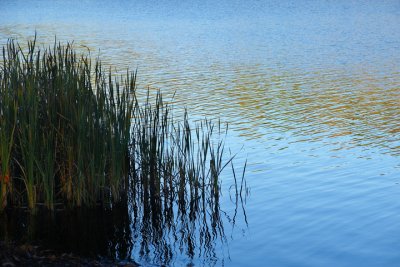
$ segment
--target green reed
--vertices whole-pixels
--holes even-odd
[[[150,200],[152,209],[164,200],[178,200],[183,210],[187,201],[200,205],[198,201],[213,203],[218,203],[220,186],[219,177],[222,170],[230,161],[223,162],[224,148],[223,137],[227,129],[206,120],[196,124],[190,123],[187,112],[181,120],[174,120],[172,108],[164,103],[160,92],[152,100],[149,93],[142,105],[136,96],[136,72],[115,77],[97,61],[93,65],[90,57],[76,54],[72,44],[61,45],[55,42],[53,47],[38,49],[35,40],[28,42],[27,50],[11,39],[3,49],[3,56],[0,67],[0,208],[26,206],[33,212],[38,204],[43,204],[52,211],[58,204],[67,207],[102,205],[111,205],[133,193],[136,200],[138,196],[145,202]]]
[[[12,94],[11,93],[14,88],[9,88],[5,81],[18,79],[18,77],[10,76],[11,74],[4,71],[6,68],[11,69],[17,67],[10,62],[6,62],[9,64],[3,66],[0,73],[0,145],[0,196],[0,212],[7,204],[8,193],[12,190],[12,184],[10,181],[11,156],[14,142],[14,136],[16,123],[17,103]],[[6,59],[6,52],[3,47],[3,59]],[[7,54],[8,57],[12,57],[14,54]]]

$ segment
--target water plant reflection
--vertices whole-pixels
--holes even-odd
[[[154,108],[148,101],[139,117],[134,118],[136,128],[132,131],[136,139],[143,138],[134,150],[136,155],[131,165],[137,166],[131,177],[132,216],[134,236],[139,237],[133,241],[140,249],[138,255],[147,261],[162,264],[168,264],[175,259],[176,254],[185,255],[184,257],[190,259],[199,257],[207,261],[207,266],[218,260],[220,256],[215,251],[215,244],[220,242],[224,244],[228,241],[225,234],[222,215],[225,214],[233,227],[235,222],[229,219],[229,215],[220,210],[220,182],[218,178],[222,170],[230,163],[232,167],[234,179],[236,212],[239,202],[243,202],[247,189],[244,178],[245,167],[241,182],[237,181],[231,157],[224,161],[224,142],[228,127],[222,127],[221,123],[214,124],[210,121],[205,120],[191,127],[186,112],[183,124],[174,124],[169,108],[162,104],[162,97],[158,94]]]
[[[192,199],[189,191],[185,191],[183,195],[185,202],[176,198],[166,198],[158,196],[147,199],[141,197],[117,203],[111,208],[105,209],[99,206],[95,208],[87,208],[65,209],[51,214],[45,209],[38,209],[36,215],[22,209],[6,210],[0,217],[0,235],[4,241],[34,242],[44,248],[50,248],[55,251],[70,252],[83,256],[98,257],[108,257],[123,261],[132,261],[162,265],[172,265],[190,261],[202,262],[205,266],[211,266],[226,259],[216,249],[217,244],[229,246],[229,240],[226,236],[224,222],[229,222],[228,226],[235,227],[235,217],[238,211],[237,207],[241,205],[244,212],[243,200],[245,196],[236,195],[236,208],[233,221],[228,218],[233,214],[228,214],[221,210],[219,200],[215,198],[210,200],[200,198]],[[235,189],[240,190],[238,183]],[[142,190],[137,185],[136,190]]]

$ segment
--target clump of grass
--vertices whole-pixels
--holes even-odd
[[[97,62],[93,73],[90,59],[84,56],[77,56],[71,44],[64,46],[55,44],[54,48],[41,50],[36,47],[35,41],[29,42],[27,52],[12,40],[3,49],[3,60],[0,75],[0,106],[1,154],[0,158],[1,170],[1,210],[11,203],[17,205],[26,205],[33,211],[38,203],[43,203],[51,210],[56,203],[63,203],[67,206],[93,205],[98,202],[110,203],[117,200],[126,189],[121,181],[128,178],[128,167],[125,163],[129,162],[131,116],[133,112],[134,102],[130,100],[130,91],[134,90],[134,76],[127,76],[124,87],[120,89],[118,83],[111,81],[107,82],[101,66]]]
[[[226,134],[226,128],[206,120],[192,127],[187,114],[177,122],[172,115],[172,109],[164,103],[160,92],[152,102],[149,96],[142,105],[136,97],[136,72],[116,78],[97,61],[93,65],[90,57],[76,54],[72,44],[62,45],[56,42],[52,48],[37,48],[36,37],[25,50],[11,39],[4,48],[0,73],[0,211],[7,207],[26,206],[33,212],[39,203],[51,210],[61,203],[64,207],[91,206],[99,204],[110,206],[122,199],[141,199],[140,203],[150,202],[152,209],[175,199],[180,205],[180,212],[185,212],[187,200],[194,207],[208,203],[218,203],[220,187],[219,176],[222,170],[230,161],[223,162],[224,148],[223,140],[213,139],[213,133]]]

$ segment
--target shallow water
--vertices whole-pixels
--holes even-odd
[[[82,1],[73,4],[69,1],[16,1],[2,0],[0,4],[0,44],[4,45],[9,37],[17,38],[21,42],[32,38],[36,29],[40,43],[52,44],[55,34],[61,42],[75,40],[75,47],[89,48],[92,55],[101,57],[104,63],[124,72],[127,67],[138,70],[140,88],[161,89],[166,96],[174,96],[174,106],[186,106],[195,117],[220,118],[231,125],[226,146],[239,153],[234,163],[240,166],[247,160],[246,182],[252,193],[246,198],[245,213],[239,207],[234,228],[231,221],[236,207],[229,198],[232,178],[228,171],[223,180],[224,192],[220,207],[229,217],[223,216],[226,241],[217,238],[213,239],[213,252],[205,255],[198,246],[194,257],[178,245],[172,248],[173,260],[168,262],[173,265],[183,265],[272,266],[398,266],[400,262],[400,231],[398,224],[400,217],[400,15],[400,3],[396,1],[258,1],[160,1]],[[145,258],[138,247],[132,249],[132,258],[145,265],[162,263],[155,250]]]

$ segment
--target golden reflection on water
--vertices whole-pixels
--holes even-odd
[[[241,118],[246,118],[238,122],[238,126],[243,134],[249,138],[257,137],[258,133],[267,131],[289,131],[298,136],[308,137],[309,141],[320,140],[324,138],[350,137],[354,146],[382,146],[390,151],[386,152],[397,154],[399,137],[395,135],[400,131],[400,87],[394,83],[387,82],[384,78],[375,78],[364,74],[348,75],[334,70],[329,74],[321,72],[313,73],[297,73],[273,76],[263,73],[252,70],[248,73],[239,71],[235,75],[231,90],[224,91],[239,109],[232,110],[231,106],[221,105],[229,111],[226,113],[234,117],[234,113],[239,113]],[[247,124],[242,123],[247,120]]]
[[[347,138],[347,147],[361,146],[368,147],[377,147],[390,154],[400,154],[399,144],[400,120],[400,86],[397,78],[400,73],[394,68],[387,67],[383,70],[354,65],[349,68],[325,68],[303,69],[283,64],[252,61],[246,62],[226,62],[222,59],[212,60],[192,55],[196,51],[186,51],[179,54],[170,54],[171,51],[160,51],[159,46],[151,41],[139,43],[121,38],[107,39],[99,31],[85,32],[84,36],[79,31],[71,37],[72,29],[68,34],[56,36],[61,42],[74,40],[76,49],[82,48],[82,52],[86,54],[88,47],[93,58],[100,57],[104,66],[109,67],[117,74],[125,74],[128,67],[132,70],[138,69],[139,85],[142,89],[139,95],[149,88],[154,93],[161,88],[165,99],[178,107],[188,107],[191,113],[199,117],[222,118],[243,136],[249,139],[263,139],[268,133],[279,132],[289,132],[302,141],[317,141],[327,139]],[[39,34],[39,43],[48,45],[54,42],[54,37],[57,33],[57,26],[42,25]],[[4,44],[6,37],[14,37],[24,42],[27,38],[24,26],[19,32],[4,26],[0,28],[0,39]],[[385,64],[389,66],[394,63],[389,60]]]

